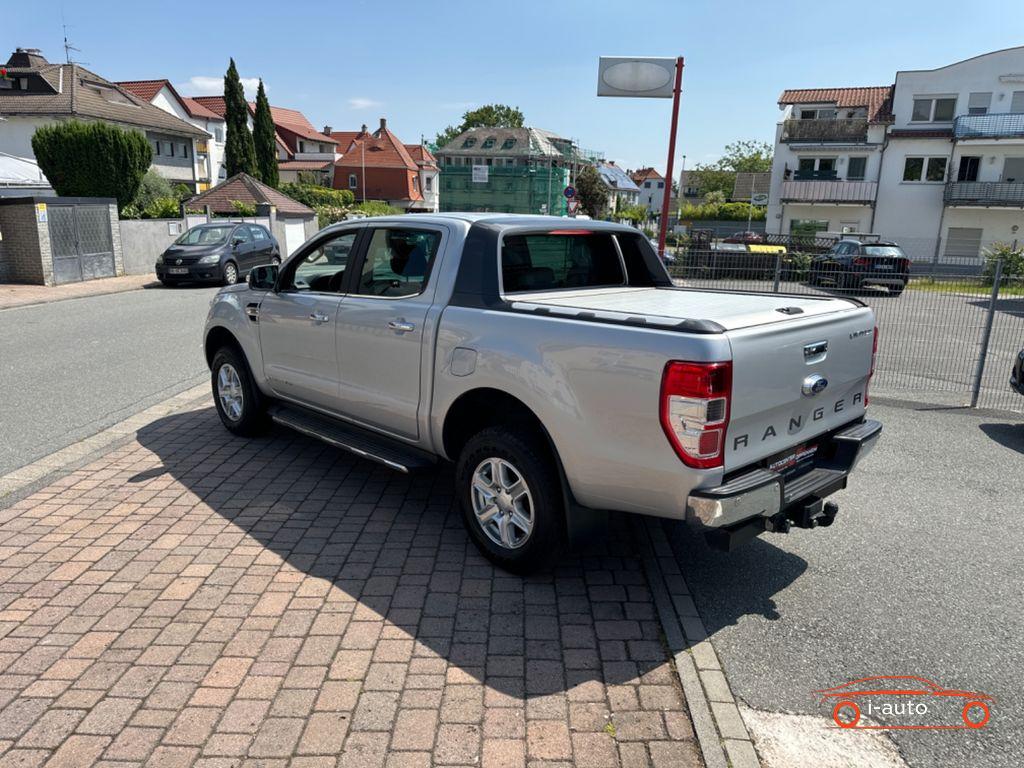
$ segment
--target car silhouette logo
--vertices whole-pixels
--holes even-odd
[[[915,676],[872,676],[854,680],[832,688],[814,691],[821,703],[831,705],[831,716],[838,727],[846,729],[980,729],[988,723],[990,716],[989,704],[994,701],[993,697],[979,692],[943,688],[930,680]],[[959,713],[960,722],[952,723],[938,721],[925,723],[908,722],[916,716],[929,715],[931,707],[941,710],[943,703],[952,704]],[[882,723],[878,724],[862,722],[862,714],[879,715],[886,718],[907,718],[907,722]],[[880,697],[883,704],[875,704],[875,697]]]
[[[801,389],[803,396],[813,397],[826,389],[828,385],[828,380],[819,374],[811,374],[803,380]]]

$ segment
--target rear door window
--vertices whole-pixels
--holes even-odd
[[[514,234],[504,236],[501,259],[503,290],[507,293],[578,288],[619,286],[626,284],[626,274],[614,238],[611,234],[577,230],[568,230],[564,232],[549,232],[533,234]]]

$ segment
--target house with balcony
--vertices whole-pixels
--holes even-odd
[[[823,89],[816,91],[785,91],[779,101],[785,113],[778,127],[768,220],[769,232],[868,231],[899,242],[914,260],[966,265],[979,264],[985,248],[995,242],[1022,242],[1024,221],[1024,50],[1023,46],[987,53],[934,69],[898,71],[893,86],[877,90],[879,108],[873,111],[869,98],[866,115],[855,109],[850,91],[873,91],[877,89]],[[851,141],[864,131],[865,141]]]
[[[227,178],[224,163],[225,119],[193,99],[181,96],[167,79],[149,80],[121,81],[116,84],[156,107],[206,132],[209,138],[197,139],[193,158],[195,169],[195,192],[202,193]]]
[[[823,231],[836,232],[870,232],[873,224],[877,188],[886,128],[891,118],[891,86],[785,90],[777,100],[784,114],[777,127],[774,157],[769,186],[769,205],[766,224],[768,232],[803,234]]]

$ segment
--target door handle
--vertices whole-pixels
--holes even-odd
[[[388,328],[398,333],[407,333],[415,330],[415,324],[407,322],[403,320],[392,320],[387,323]]]
[[[315,311],[309,315],[309,319],[318,324],[326,323],[330,320],[329,316],[323,313]]]

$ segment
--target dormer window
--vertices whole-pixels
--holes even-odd
[[[517,140],[513,136],[505,139],[502,145],[502,149],[507,150],[512,149],[515,145]]]
[[[485,139],[482,145],[482,149],[489,149],[493,147],[496,142],[495,137],[491,136]]]
[[[470,137],[465,139],[462,145],[462,148],[470,148],[476,145],[476,138]]]

